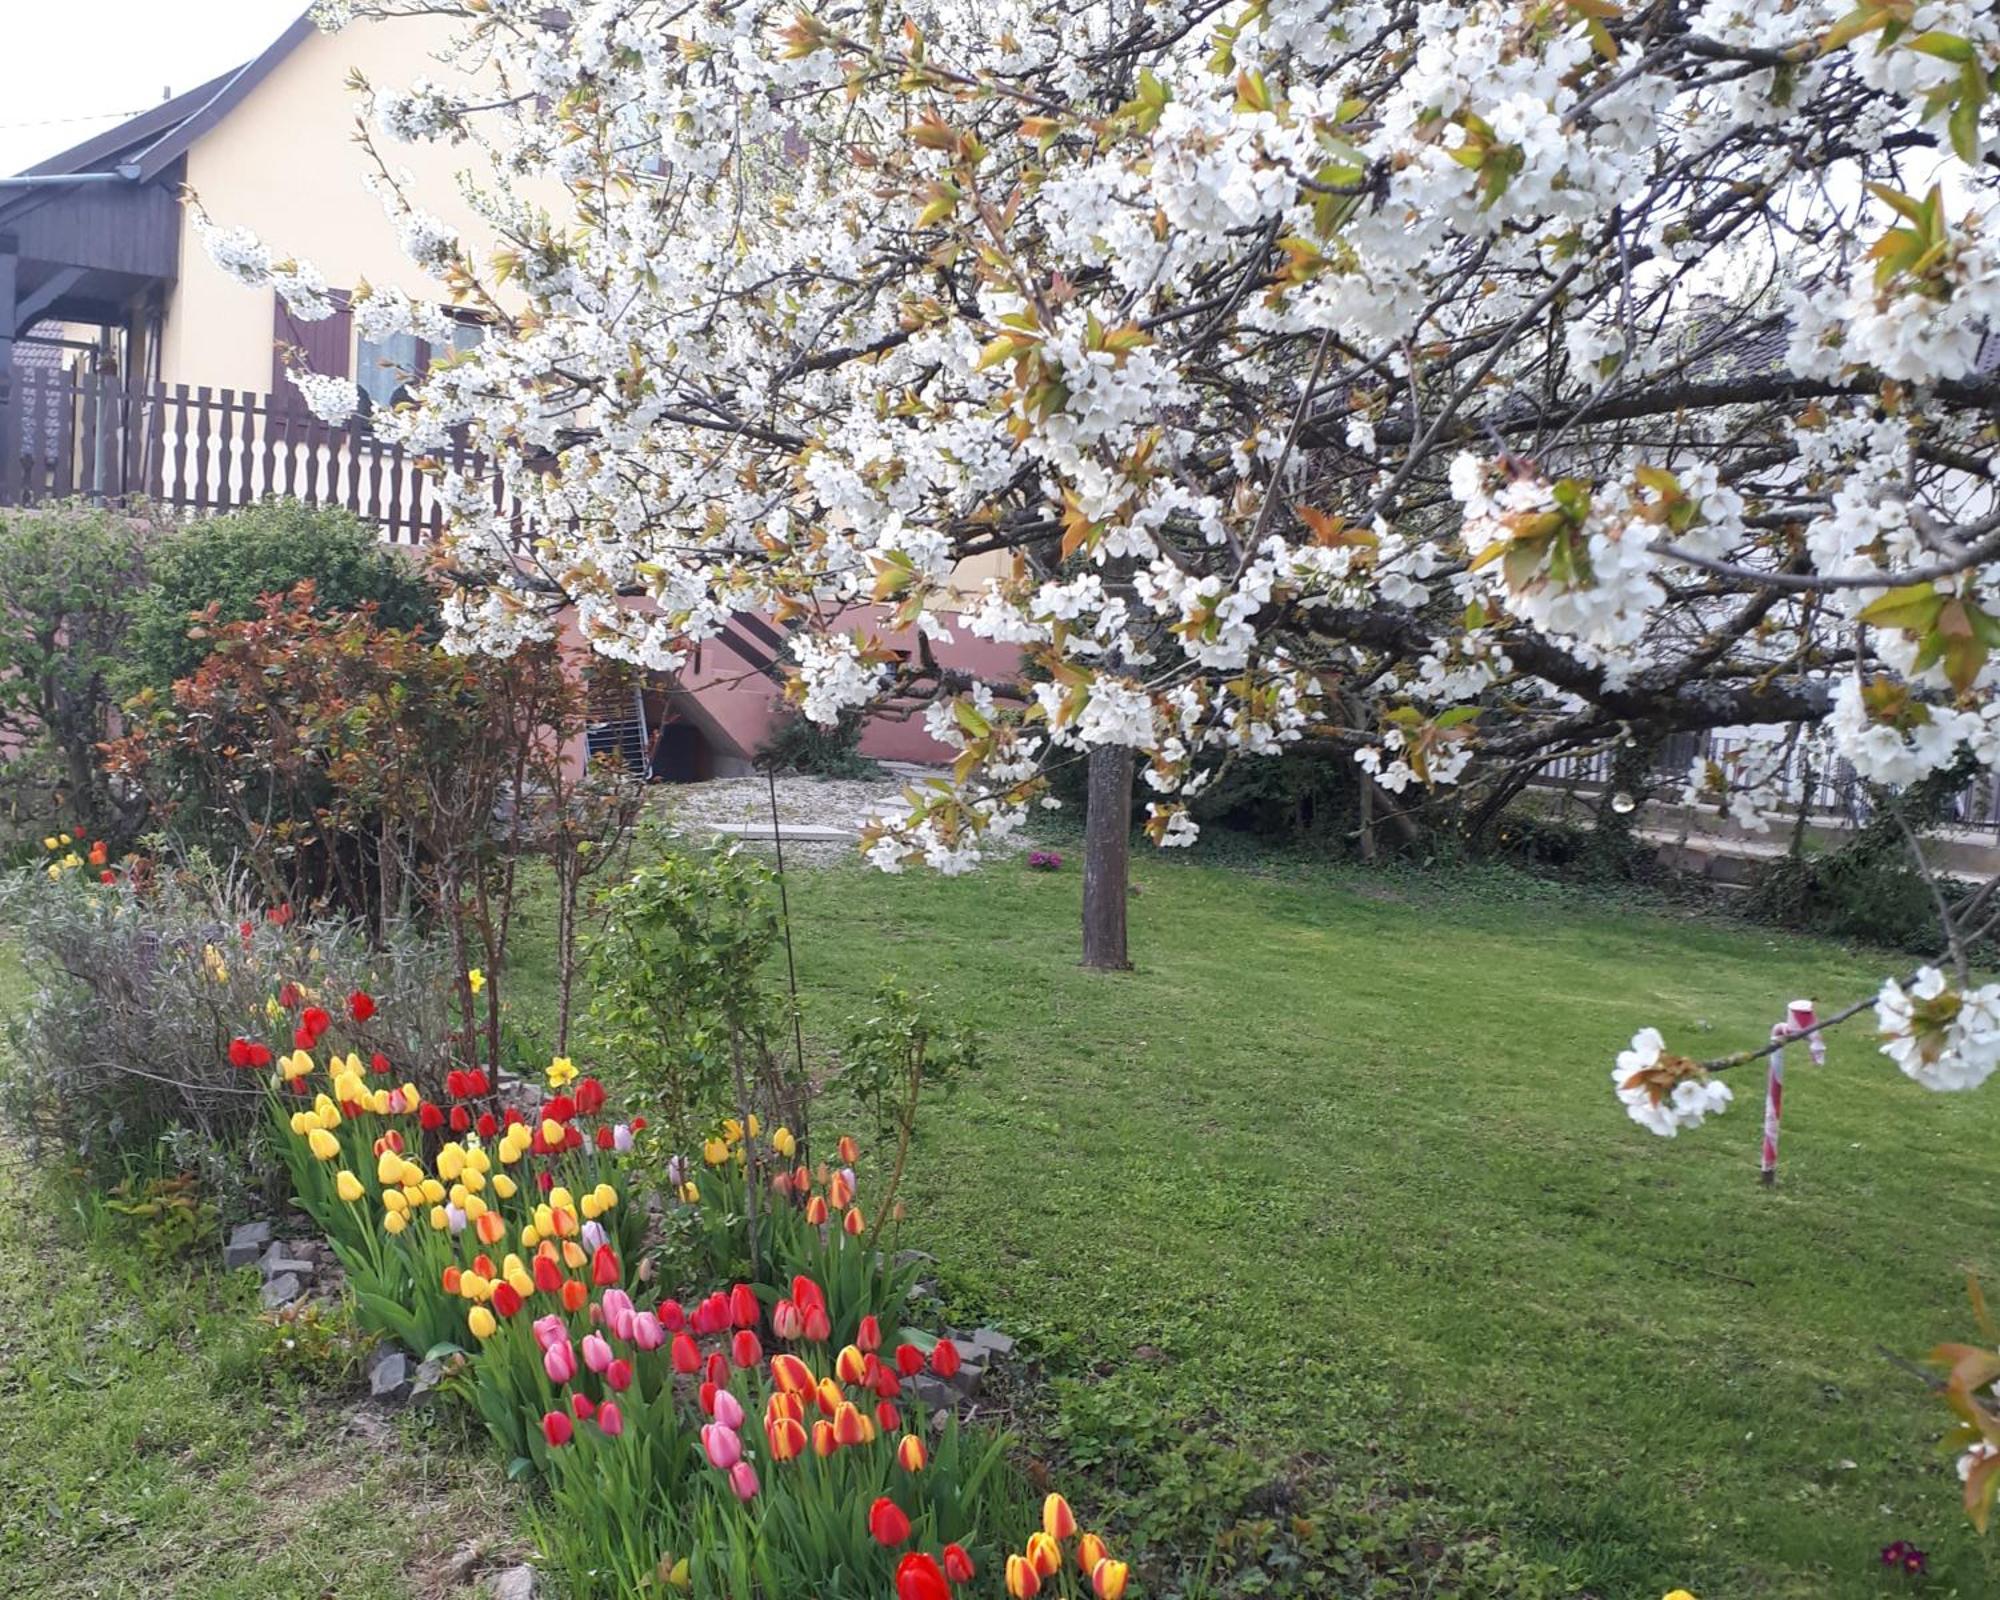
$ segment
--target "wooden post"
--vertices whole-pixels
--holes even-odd
[[[1127,947],[1127,903],[1129,892],[1130,819],[1133,751],[1123,746],[1099,745],[1091,747],[1087,759],[1087,795],[1083,898],[1083,966],[1101,970],[1130,970]]]

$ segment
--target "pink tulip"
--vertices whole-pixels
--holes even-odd
[[[602,1298],[601,1309],[604,1321],[614,1337],[624,1341],[631,1341],[635,1308],[629,1296],[621,1289],[606,1290]]]
[[[778,1302],[772,1313],[772,1328],[776,1337],[786,1340],[797,1340],[802,1336],[804,1325],[804,1316],[794,1300],[786,1299]]]
[[[728,1471],[742,1462],[742,1448],[740,1436],[733,1428],[720,1424],[708,1424],[702,1428],[700,1437],[704,1451],[711,1465],[719,1470]]]
[[[747,1503],[757,1495],[760,1486],[755,1469],[748,1461],[740,1461],[730,1470],[730,1483],[732,1489],[740,1500]]]
[[[607,1401],[598,1407],[596,1420],[603,1433],[611,1437],[617,1437],[622,1434],[623,1428],[622,1414],[616,1402]]]
[[[585,1336],[582,1345],[584,1363],[592,1373],[602,1374],[613,1359],[609,1343],[599,1334],[593,1332]]]
[[[546,1351],[552,1343],[566,1341],[568,1336],[567,1326],[561,1316],[552,1314],[537,1319],[532,1326],[533,1335],[539,1348]]]
[[[574,1348],[566,1338],[559,1343],[550,1344],[544,1351],[543,1362],[546,1375],[553,1384],[560,1385],[568,1382],[575,1376],[577,1368]]]
[[[635,1313],[628,1338],[641,1352],[651,1352],[661,1347],[667,1336],[664,1326],[655,1314],[650,1311]]]
[[[745,1413],[739,1401],[732,1391],[725,1388],[717,1391],[714,1397],[713,1415],[717,1423],[731,1429],[741,1429],[745,1420]]]

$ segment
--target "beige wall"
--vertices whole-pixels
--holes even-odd
[[[356,67],[374,84],[399,88],[424,75],[441,82],[449,71],[433,58],[451,27],[439,18],[400,18],[390,22],[356,22],[335,35],[315,33],[299,44],[220,124],[196,141],[188,156],[187,183],[218,227],[248,226],[277,252],[309,261],[339,290],[364,280],[443,300],[441,287],[405,259],[380,202],[361,185],[372,164],[353,138],[359,101],[345,83]],[[169,301],[162,341],[162,381],[266,392],[271,387],[274,325],[271,290],[246,288],[217,270],[191,228],[183,228],[179,281]],[[393,169],[411,171],[413,203],[460,230],[482,260],[489,235],[461,199],[457,173],[477,158],[471,148],[384,141],[379,148]]]

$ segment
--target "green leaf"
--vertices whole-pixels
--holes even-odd
[[[1869,604],[1857,614],[1860,621],[1907,632],[1926,632],[1933,628],[1947,598],[1929,584],[1914,584],[1893,589]]]

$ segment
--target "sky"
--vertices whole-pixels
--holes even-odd
[[[67,0],[53,4],[29,0],[0,0],[5,44],[0,44],[0,174],[11,174],[108,129],[126,117],[158,103],[167,92],[178,94],[256,56],[306,9],[308,0]]]

